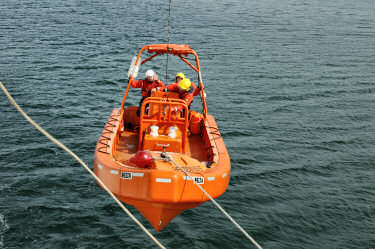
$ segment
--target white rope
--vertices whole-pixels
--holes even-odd
[[[250,240],[258,249],[262,249],[262,248],[246,231],[229,215],[213,198],[197,183],[194,180],[186,170],[179,165],[167,154],[167,159],[174,163],[177,166],[187,175],[189,179],[193,181],[207,197],[214,203],[217,207],[233,224]]]
[[[49,139],[68,153],[80,163],[95,179],[98,182],[102,185],[105,190],[115,201],[132,220],[139,226],[140,226],[143,231],[161,248],[165,248],[139,221],[130,213],[130,212],[116,197],[108,188],[89,168],[79,157],[68,148],[42,128],[36,123],[21,109],[8,92],[1,82],[0,81],[0,86],[10,101],[23,116],[28,121],[37,129]]]

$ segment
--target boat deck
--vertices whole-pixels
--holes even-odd
[[[137,153],[138,149],[138,140],[139,134],[134,132],[128,131],[123,131],[119,140],[118,144],[117,149],[114,154],[114,156],[118,161],[122,162],[127,161],[131,158]],[[206,152],[202,138],[200,135],[191,135],[187,137],[186,156],[193,158],[200,162],[207,161]]]

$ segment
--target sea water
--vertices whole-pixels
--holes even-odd
[[[199,55],[207,97],[208,112],[215,117],[231,158],[230,186],[217,201],[264,248],[375,248],[375,112],[375,0],[306,1],[211,1],[192,1],[172,0],[170,43],[189,44]],[[168,1],[72,1],[23,1],[1,0],[0,8],[0,79],[21,107],[39,124],[74,151],[86,163],[92,167],[96,142],[113,108],[119,107],[127,84],[127,73],[132,60],[144,44],[167,43]],[[36,131],[11,105],[4,95],[0,93],[0,248],[156,248],[155,244],[132,222],[76,161]],[[167,248],[256,248],[210,202],[184,212],[159,233],[155,231],[133,207],[127,206]],[[139,69],[138,80],[149,67],[156,71],[162,81],[170,83],[177,72],[183,72],[197,84],[197,75],[171,55],[166,75],[166,57],[153,60]],[[139,89],[131,89],[126,105],[138,105],[140,98]],[[193,106],[199,109],[200,101],[196,96]]]

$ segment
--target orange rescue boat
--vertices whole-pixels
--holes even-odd
[[[138,56],[133,58],[132,64],[129,70],[129,79],[125,94],[120,108],[114,108],[98,140],[95,152],[94,172],[103,182],[120,200],[137,208],[158,232],[184,210],[196,207],[209,199],[193,182],[182,169],[165,159],[165,154],[183,168],[193,179],[197,183],[215,199],[224,193],[229,183],[230,169],[230,158],[213,116],[207,113],[204,86],[202,81],[198,57],[194,50],[188,45],[166,44],[145,45],[139,52]],[[202,113],[189,110],[184,101],[179,99],[178,93],[168,92],[155,92],[148,98],[143,101],[140,117],[136,116],[137,106],[125,107],[125,103],[131,84],[135,80],[140,66],[149,61],[155,57],[164,54],[170,54],[178,57],[193,69],[197,73],[199,86],[201,91]],[[151,54],[147,59],[141,61],[141,54],[146,51]],[[194,56],[196,66],[189,62],[189,55]],[[183,111],[174,112],[170,111],[176,106]]]

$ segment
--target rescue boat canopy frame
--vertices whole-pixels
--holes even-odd
[[[147,45],[142,47],[138,54],[135,65],[142,65],[147,62],[159,55],[167,54],[171,54],[178,57],[188,65],[195,71],[197,72],[198,76],[198,84],[201,90],[202,103],[203,107],[203,116],[205,121],[207,117],[207,108],[206,104],[204,86],[202,80],[199,61],[198,56],[195,51],[188,45],[172,44],[153,44],[151,45]],[[135,79],[133,74],[131,74],[128,80],[128,84],[122,101],[120,113],[122,114],[124,109],[125,102],[132,83]],[[182,56],[187,56],[190,54],[194,55],[196,63],[195,67],[192,63]],[[141,56],[144,51],[153,54],[144,60],[140,63]]]

